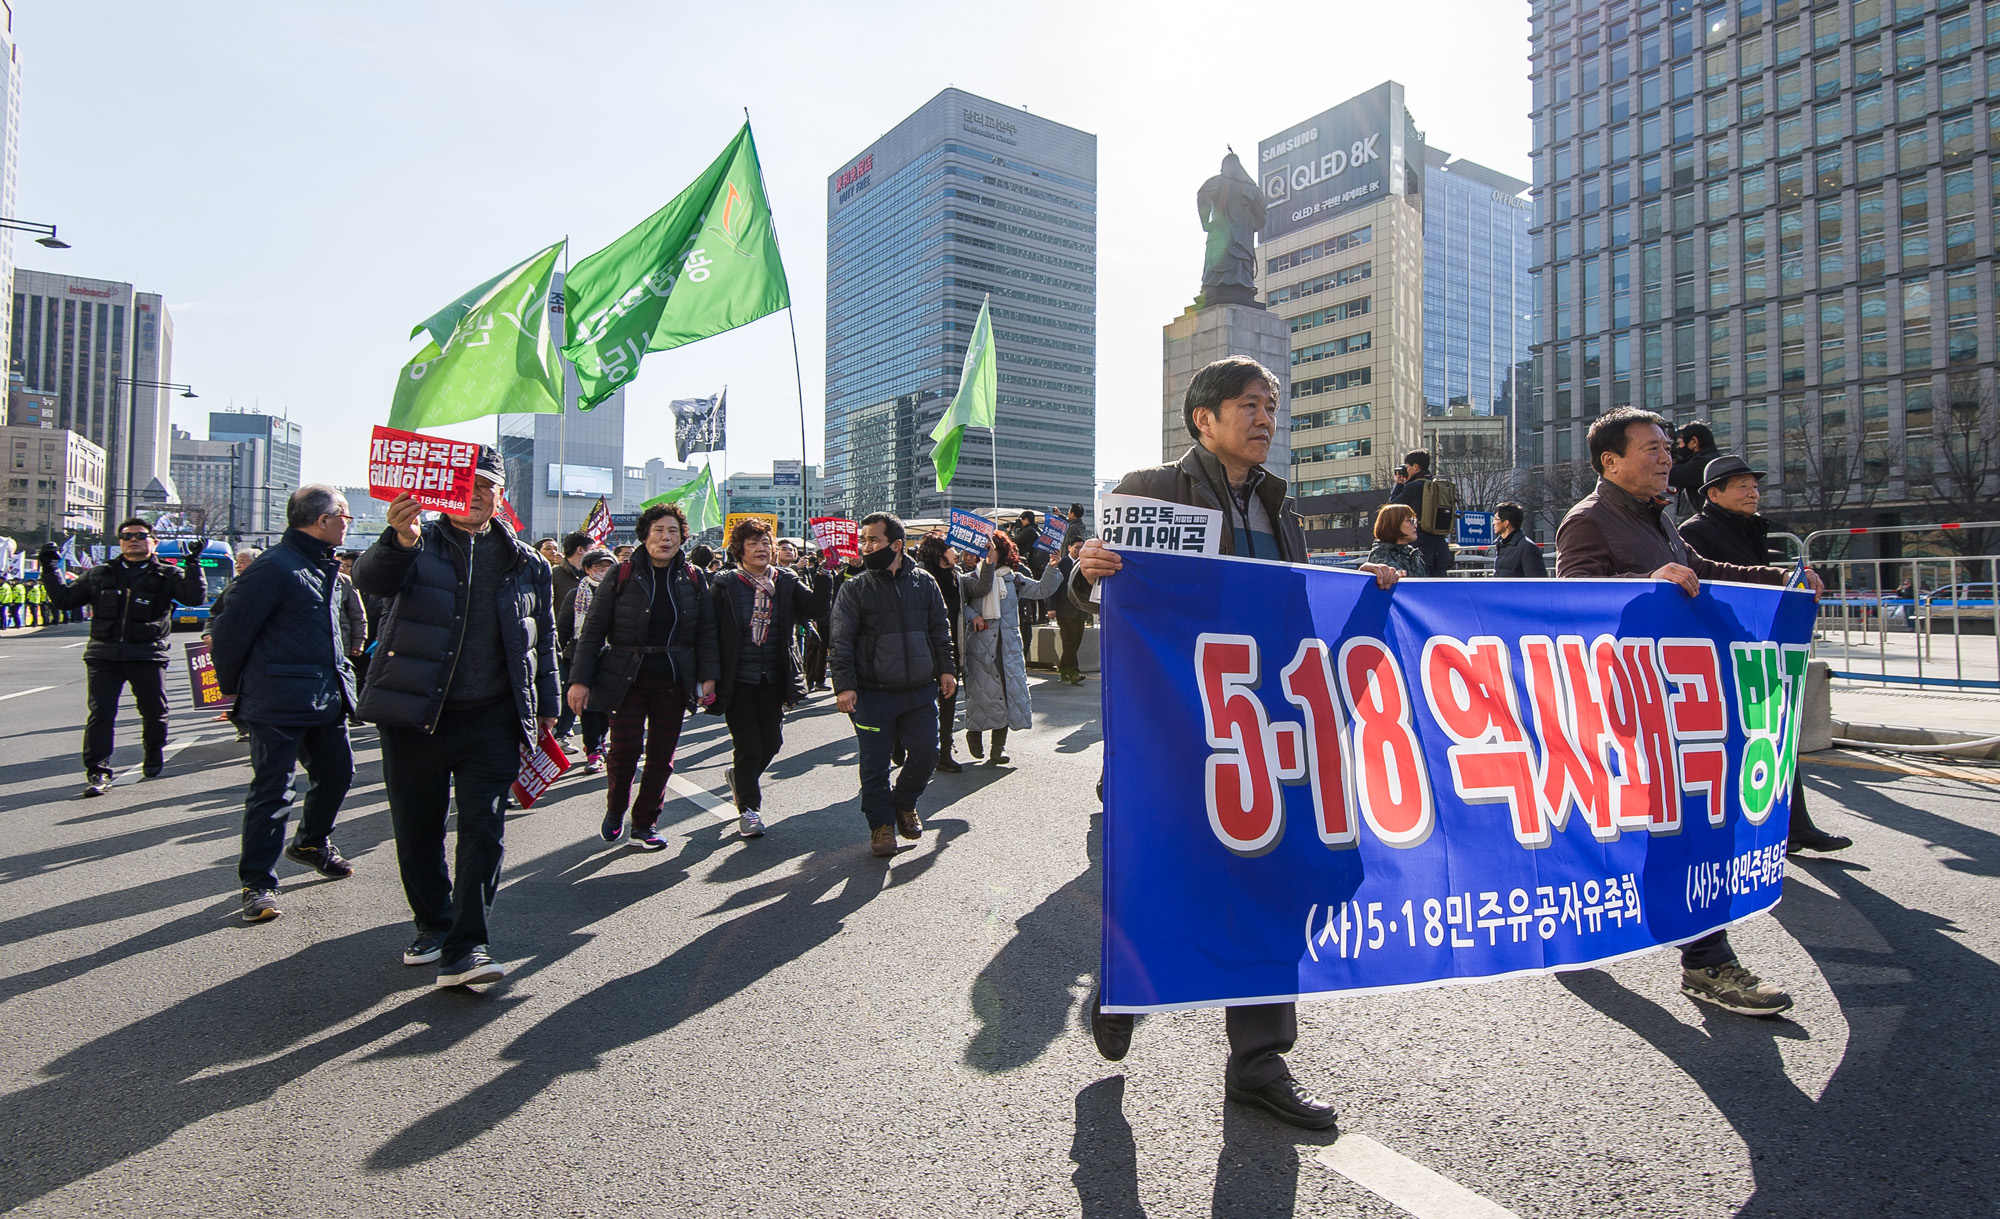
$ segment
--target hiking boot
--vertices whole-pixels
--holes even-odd
[[[95,797],[105,795],[115,778],[114,771],[91,771],[87,777],[87,785],[82,795],[88,797]]]
[[[331,879],[343,879],[352,875],[353,865],[342,857],[332,842],[328,840],[317,846],[307,847],[295,841],[284,850],[286,858],[316,870],[322,876]]]
[[[759,810],[751,809],[741,810],[739,817],[739,833],[741,837],[748,838],[762,837],[765,831]]]
[[[1788,994],[1761,980],[1734,960],[1719,966],[1702,969],[1684,968],[1682,988],[1684,994],[1734,1013],[1754,1017],[1768,1017],[1782,1014],[1793,1006],[1793,1000]]]
[[[417,966],[437,961],[441,955],[441,934],[422,931],[402,953],[402,963],[407,966]]]
[[[276,900],[276,892],[271,889],[254,889],[246,888],[241,891],[242,918],[247,923],[258,923],[279,917],[281,913]]]
[[[957,774],[962,772],[963,766],[952,757],[947,755],[940,757],[935,767],[937,772]]]
[[[1799,831],[1788,841],[1786,854],[1791,855],[1804,851],[1829,853],[1846,849],[1852,845],[1852,838],[1826,833],[1813,826]]]
[[[1289,1076],[1256,1088],[1248,1088],[1226,1082],[1225,1090],[1228,1100],[1265,1110],[1285,1122],[1305,1129],[1326,1130],[1336,1127],[1338,1117],[1333,1107],[1310,1093]]]
[[[895,831],[890,825],[875,826],[871,831],[870,848],[872,854],[878,857],[890,857],[896,853]]]
[[[923,827],[918,813],[913,810],[897,810],[896,815],[897,829],[903,838],[914,840],[921,838]]]
[[[441,967],[436,982],[437,987],[468,986],[496,982],[502,979],[507,972],[504,966],[492,960],[484,946],[479,946],[448,966]]]

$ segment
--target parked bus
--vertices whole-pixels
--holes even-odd
[[[205,545],[196,561],[206,584],[206,597],[202,604],[194,606],[173,605],[171,621],[173,628],[189,627],[200,629],[207,625],[214,602],[234,575],[234,560],[225,542],[211,540]],[[178,539],[161,541],[157,548],[157,556],[164,561],[179,564],[185,556],[187,543]]]

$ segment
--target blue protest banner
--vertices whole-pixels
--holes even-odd
[[[1062,542],[1068,528],[1068,521],[1058,510],[1051,508],[1044,517],[1042,527],[1036,541],[1036,549],[1049,554],[1058,554],[1062,548]]]
[[[1411,583],[1382,592],[1370,577],[1345,571],[1166,553],[1126,552],[1120,574],[1103,582],[1103,713],[1106,759],[1102,1004],[1111,1011],[1141,1012],[1398,989],[1582,967],[1689,940],[1769,908],[1779,895],[1813,605],[1809,593],[1710,583],[1693,599],[1666,582],[1627,580],[1516,581]]]
[[[952,508],[950,512],[947,539],[950,546],[961,551],[969,551],[983,555],[988,548],[990,536],[996,528],[995,522],[965,509]]]

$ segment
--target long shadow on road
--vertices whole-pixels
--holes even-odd
[[[1015,922],[1016,932],[975,977],[969,1000],[980,1025],[965,1050],[965,1063],[981,1071],[1000,1072],[1022,1067],[1038,1058],[1064,1032],[1075,1000],[1072,988],[1096,973],[1101,912],[1101,812],[1091,815],[1087,841],[1088,867]]]

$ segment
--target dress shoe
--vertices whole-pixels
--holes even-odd
[[[1853,845],[1851,838],[1827,833],[1814,827],[1801,830],[1790,839],[1787,845],[1787,854],[1796,854],[1801,851],[1832,852],[1843,850]]]
[[[1261,1108],[1288,1123],[1305,1129],[1326,1130],[1335,1128],[1337,1121],[1335,1109],[1308,1092],[1292,1078],[1286,1077],[1256,1088],[1247,1088],[1232,1083],[1226,1085],[1227,1098],[1238,1103]]]
[[[963,766],[950,756],[942,756],[938,761],[935,768],[938,772],[955,774],[962,772]]]
[[[1108,1061],[1119,1062],[1128,1054],[1133,1034],[1135,1020],[1132,1014],[1108,1014],[1101,1011],[1101,994],[1093,992],[1090,1001],[1090,1017],[1093,1040],[1100,1055]]]

